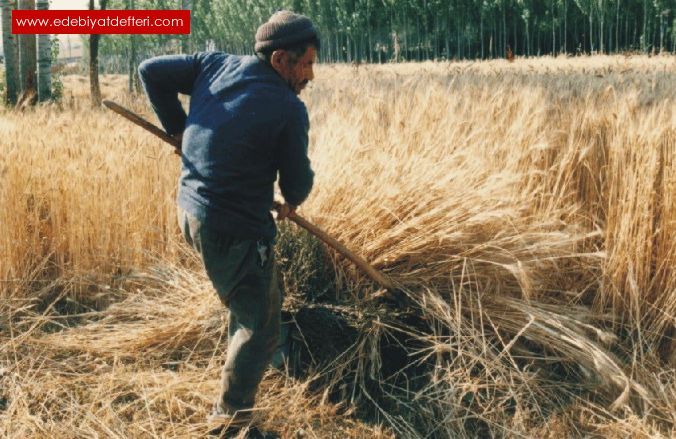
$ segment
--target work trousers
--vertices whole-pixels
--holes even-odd
[[[258,386],[277,346],[280,334],[281,306],[281,295],[278,283],[277,272],[272,245],[264,241],[246,240],[226,235],[204,225],[192,215],[179,208],[179,223],[185,239],[199,253],[209,278],[221,301],[229,310],[228,342],[225,362],[222,372],[221,394],[217,402],[217,411],[229,414],[253,407]]]

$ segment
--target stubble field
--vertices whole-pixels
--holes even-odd
[[[350,340],[330,361],[313,351],[311,332],[304,335],[311,359],[301,374],[267,373],[259,395],[260,419],[287,438],[674,437],[676,404],[676,59],[672,56],[601,57],[370,66],[319,66],[314,84],[303,94],[311,119],[311,158],[316,174],[315,190],[299,211],[391,277],[398,284],[397,301],[389,300],[358,271],[294,226],[284,224],[277,249],[289,311],[318,310],[348,317],[349,331],[336,330],[335,337]],[[63,104],[16,111],[0,110],[0,436],[9,438],[200,437],[217,387],[227,331],[227,317],[194,255],[181,241],[175,217],[175,190],[180,162],[168,146],[108,110],[90,108],[85,77],[66,76]],[[105,76],[103,94],[155,121],[143,96],[128,96],[125,76]]]

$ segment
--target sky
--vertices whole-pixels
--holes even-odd
[[[73,9],[73,10],[78,9],[87,9],[88,5],[88,0],[52,0],[51,3],[50,9],[64,10]]]
[[[50,9],[57,10],[65,10],[88,9],[89,0],[51,0],[50,5]],[[61,56],[68,56],[69,48],[83,44],[79,35],[58,35],[61,45]]]

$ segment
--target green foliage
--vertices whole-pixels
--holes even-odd
[[[5,72],[3,67],[1,70],[0,68],[0,102],[5,102],[6,96],[5,76]]]
[[[99,65],[102,73],[129,73],[130,57],[135,70],[139,61],[152,56],[175,53],[179,53],[181,45],[181,36],[177,35],[149,34],[130,35],[122,34],[112,34],[108,35],[102,35],[99,41]],[[108,0],[107,9],[112,10],[160,10],[177,9],[179,0]],[[132,39],[135,46],[132,51]]]
[[[63,83],[61,79],[62,74],[59,69],[53,69],[51,76],[51,99],[56,102],[60,102],[63,97]],[[51,66],[57,65],[58,58],[60,49],[60,44],[58,36],[54,36],[51,40]]]
[[[362,62],[383,62],[395,59],[395,53],[404,60],[504,57],[508,45],[516,55],[575,53],[576,48],[588,53],[592,51],[619,52],[641,47],[646,51],[664,50],[676,52],[676,8],[671,7],[673,0],[351,0],[252,0],[241,2],[229,0],[192,0],[191,4],[191,44],[194,51],[213,49],[242,54],[252,53],[255,31],[276,9],[284,8],[308,15],[320,31],[322,44],[321,59],[325,61]],[[181,46],[179,36],[148,35],[138,36],[137,51],[139,59],[163,53],[178,53]],[[101,55],[120,58],[116,70],[126,72],[125,58],[128,54],[129,36],[107,35],[102,40]],[[110,7],[114,9],[159,9],[177,8],[181,3],[175,0],[110,0]]]

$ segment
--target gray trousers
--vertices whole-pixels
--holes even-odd
[[[226,414],[232,414],[236,411],[253,407],[258,386],[277,346],[280,334],[281,298],[273,249],[271,245],[256,240],[244,240],[225,235],[203,225],[195,217],[179,208],[179,224],[186,240],[199,254],[209,277],[220,299],[229,311],[228,343],[225,364],[222,371],[221,395],[217,402],[217,410]]]

